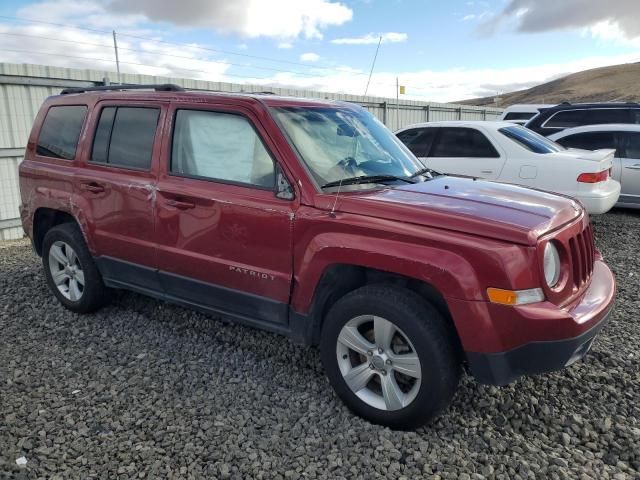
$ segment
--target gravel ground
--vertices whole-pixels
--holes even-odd
[[[353,417],[333,394],[321,367],[318,352],[295,346],[283,337],[233,325],[131,293],[119,294],[113,305],[96,314],[82,316],[65,311],[47,290],[40,262],[25,241],[0,245],[0,478],[404,478],[555,478],[640,479],[640,381],[637,313],[640,309],[640,213],[616,211],[595,220],[597,243],[619,279],[619,292],[616,313],[586,359],[563,372],[523,380],[504,388],[479,386],[466,376],[450,409],[433,424],[416,432],[394,432]],[[27,464],[15,464],[23,456]]]

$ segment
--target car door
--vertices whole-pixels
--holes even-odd
[[[155,215],[155,198],[154,194],[161,143],[159,134],[167,105],[160,102],[129,102],[105,101],[97,103],[89,131],[92,138],[84,167],[74,180],[74,187],[85,202],[88,217],[92,220],[92,236],[98,257],[97,261],[106,281],[121,282],[146,289],[159,289],[154,270],[156,266]]]
[[[173,137],[167,143],[158,183],[157,237],[159,274],[164,290],[170,297],[231,315],[249,322],[276,329],[286,327],[292,278],[292,249],[293,225],[296,203],[293,199],[278,198],[275,193],[275,180],[287,182],[275,160],[274,147],[265,131],[251,111],[223,104],[205,107],[177,103],[171,106]]]
[[[423,159],[428,167],[442,173],[465,175],[494,180],[498,178],[505,162],[505,156],[501,155],[491,141],[478,129],[467,127],[440,127],[435,129],[436,133],[428,153]]]
[[[620,199],[621,203],[637,204],[640,208],[640,132],[619,132],[621,140],[621,183],[622,187]]]

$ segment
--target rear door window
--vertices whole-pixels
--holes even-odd
[[[412,129],[399,133],[398,137],[409,149],[416,157],[426,157],[430,149],[434,139],[436,128],[419,128],[415,129]]]
[[[591,110],[586,110],[585,114],[582,120],[582,125],[608,124],[613,123],[629,123],[629,109],[593,109]]]
[[[136,107],[106,107],[102,110],[94,138],[92,153],[90,161],[94,163],[102,163],[127,168],[149,170],[151,164],[153,147],[160,110],[159,108]]]
[[[55,158],[71,160],[75,158],[76,151],[81,131],[87,111],[87,106],[81,105],[73,106],[57,106],[51,107],[48,111],[42,126],[37,143],[36,152],[38,155]]]
[[[459,128],[443,127],[437,136],[428,156],[433,157],[467,157],[490,158],[498,158],[499,154],[484,134],[477,130],[472,128]]]
[[[616,144],[615,133],[611,131],[605,132],[584,132],[566,136],[557,140],[558,143],[568,148],[576,148],[588,150],[596,150],[606,148],[616,148]]]

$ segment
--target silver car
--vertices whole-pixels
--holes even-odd
[[[621,184],[621,193],[616,206],[634,208],[640,208],[640,125],[634,124],[599,124],[568,128],[547,137],[566,147],[593,150],[608,148],[616,148],[616,154],[612,169],[611,176]]]

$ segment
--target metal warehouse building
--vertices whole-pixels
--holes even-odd
[[[42,102],[46,97],[57,94],[65,87],[82,87],[102,85],[116,78],[116,72],[65,68],[39,65],[0,63],[0,240],[18,239],[24,234],[20,225],[18,206],[20,202],[18,182],[18,166],[22,158],[32,123]],[[133,84],[174,83],[189,89],[236,92],[258,92],[268,90],[280,95],[341,100],[357,103],[373,113],[391,129],[395,130],[411,123],[440,120],[493,120],[501,113],[501,109],[476,107],[448,104],[402,100],[397,105],[395,99],[320,92],[316,91],[266,87],[262,85],[250,85],[131,74],[121,74],[121,83]]]

